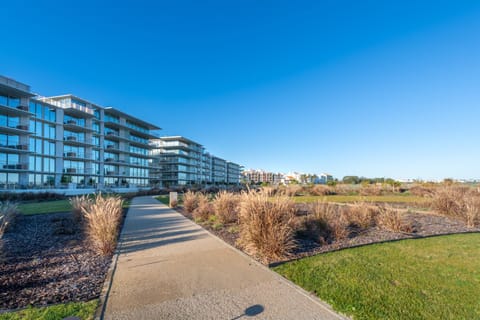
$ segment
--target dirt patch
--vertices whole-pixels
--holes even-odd
[[[350,229],[350,234],[348,238],[340,240],[336,240],[329,243],[315,241],[307,237],[303,237],[301,231],[296,235],[297,248],[287,260],[296,259],[352,247],[383,242],[405,239],[417,238],[458,233],[475,232],[480,232],[480,228],[468,228],[462,221],[430,213],[409,211],[402,214],[405,222],[412,226],[412,233],[394,232],[382,229],[377,226],[362,230],[353,226]],[[241,249],[236,243],[238,238],[238,225],[234,224],[226,225],[222,228],[218,229],[213,228],[211,223],[205,222],[200,223],[200,225],[223,240],[236,248]],[[304,219],[308,212],[304,206],[299,206],[299,209],[297,218],[300,226],[301,219]],[[193,221],[191,214],[187,213],[181,208],[177,208],[176,210]],[[272,264],[276,264],[282,261],[279,261]],[[230,232],[233,230],[237,232]]]
[[[107,271],[111,261],[111,257],[103,257],[90,250],[84,233],[79,224],[74,222],[70,212],[53,214],[22,216],[13,229],[6,233],[0,243],[0,309],[14,309],[32,305],[37,306],[74,301],[86,301],[99,297]]]

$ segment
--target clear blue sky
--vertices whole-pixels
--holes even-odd
[[[480,1],[474,1],[216,1],[76,1],[75,5],[62,1],[16,1],[1,2],[0,73],[31,85],[33,90],[43,95],[72,93],[103,105],[115,106],[162,126],[164,134],[178,134],[199,141],[213,153],[252,168],[262,168],[275,171],[329,172],[340,178],[345,175],[386,176],[397,178],[480,178]]]

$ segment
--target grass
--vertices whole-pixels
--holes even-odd
[[[410,195],[395,195],[373,196],[349,195],[338,195],[316,196],[297,196],[293,198],[296,203],[308,203],[318,201],[323,201],[341,203],[346,203],[364,201],[368,202],[387,203],[408,203],[412,204],[425,202],[426,200],[424,197]]]
[[[76,316],[83,320],[88,320],[93,319],[96,308],[98,304],[98,300],[93,300],[89,302],[84,302],[61,304],[48,307],[29,307],[26,309],[19,311],[0,314],[0,320],[56,320],[60,320],[70,316]]]
[[[67,212],[72,210],[72,207],[68,199],[63,200],[48,201],[40,202],[36,202],[20,204],[18,208],[20,212],[26,215],[41,214],[53,213],[62,212]]]
[[[331,304],[334,309],[357,319],[480,319],[480,303],[478,297],[480,290],[480,233],[473,234],[453,235],[371,245],[318,255],[277,266],[274,270]]]

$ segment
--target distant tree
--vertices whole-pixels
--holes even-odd
[[[336,186],[337,185],[337,181],[333,180],[329,180],[331,181],[327,181],[327,185],[330,186]]]
[[[356,184],[360,183],[360,180],[358,176],[345,176],[344,178],[343,176],[342,182],[345,184]]]

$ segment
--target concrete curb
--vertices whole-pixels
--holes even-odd
[[[234,247],[223,240],[202,226],[196,223],[189,219],[179,212],[174,209],[169,207],[157,200],[160,204],[170,209],[175,211],[185,219],[199,227],[207,233],[212,237],[226,246],[231,250],[241,255],[252,263],[266,271],[272,274],[279,281],[284,283],[301,294],[306,297],[313,302],[319,305],[325,309],[334,316],[341,320],[350,320],[350,318],[333,310],[333,308],[327,303],[320,299],[316,296],[310,293],[294,283],[280,275],[251,257],[242,251]]]

